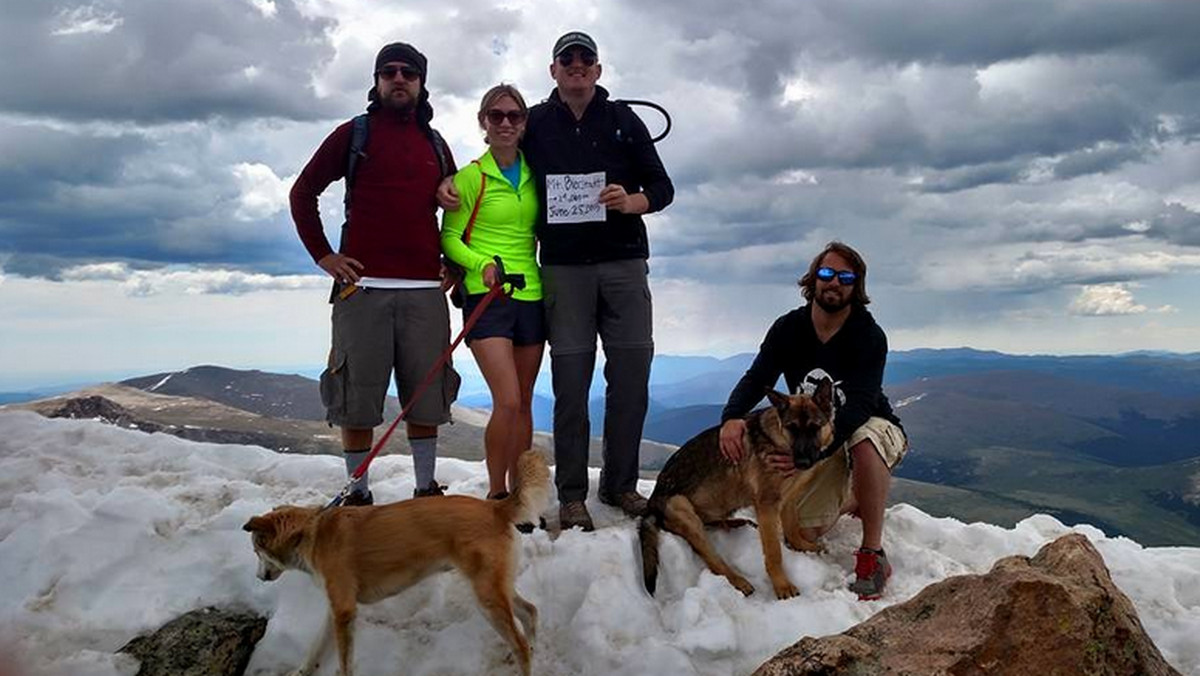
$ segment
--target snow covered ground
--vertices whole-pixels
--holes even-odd
[[[240,529],[249,517],[283,503],[325,503],[342,485],[345,469],[337,457],[282,455],[256,447],[205,444],[123,430],[90,421],[47,420],[30,413],[0,412],[0,663],[14,664],[20,676],[134,674],[136,662],[113,654],[124,642],[189,610],[206,605],[243,604],[271,618],[247,673],[281,674],[297,665],[326,612],[323,595],[304,574],[289,572],[273,584],[258,581],[248,535]],[[1044,544],[1074,529],[1089,537],[1104,556],[1118,585],[1132,598],[1149,633],[1170,663],[1185,674],[1200,675],[1200,548],[1150,548],[1085,527],[1068,528],[1046,515],[1027,519],[1012,529],[934,518],[903,504],[888,511],[884,539],[895,568],[892,586],[882,601],[861,604],[845,589],[859,532],[856,522],[841,523],[829,537],[827,553],[817,556],[785,551],[785,564],[802,597],[784,602],[773,600],[754,530],[713,535],[719,548],[759,589],[749,599],[706,571],[678,537],[664,535],[658,597],[650,599],[641,586],[633,523],[595,501],[589,505],[599,524],[596,533],[568,532],[555,539],[542,530],[523,538],[518,588],[541,611],[533,665],[535,674],[745,674],[802,636],[838,633],[949,575],[986,572],[997,558],[1014,554],[1032,555]],[[360,675],[516,674],[503,643],[481,615],[458,573],[445,573],[360,613],[357,654]],[[409,456],[384,456],[371,467],[373,490],[380,501],[407,498],[413,485]],[[437,473],[454,493],[483,495],[487,481],[481,463],[442,460]]]

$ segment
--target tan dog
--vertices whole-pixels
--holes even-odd
[[[780,506],[787,500],[794,500],[812,477],[811,469],[833,437],[833,381],[823,380],[812,395],[786,395],[773,391],[767,392],[772,407],[748,416],[744,443],[747,454],[735,465],[727,461],[719,450],[719,427],[710,428],[689,440],[669,458],[659,475],[648,505],[647,515],[639,522],[644,584],[652,596],[657,584],[659,527],[684,537],[713,573],[723,576],[747,596],[753,592],[753,586],[718,555],[704,533],[705,525],[725,526],[746,525],[747,521],[728,518],[738,508],[754,506],[767,571],[778,599],[790,598],[800,593],[782,570]],[[789,519],[784,535],[791,548],[804,551],[820,551],[820,547],[804,539],[794,519]],[[789,477],[769,467],[765,459],[771,454],[791,455],[799,471]]]
[[[370,604],[395,595],[433,573],[455,567],[470,580],[484,614],[512,649],[523,674],[529,674],[537,610],[514,590],[516,523],[534,522],[549,498],[549,470],[541,454],[528,450],[519,459],[520,486],[503,500],[487,501],[467,496],[428,497],[383,505],[329,508],[284,506],[250,520],[242,527],[253,534],[253,547],[259,559],[258,578],[271,581],[290,568],[310,573],[328,594],[330,614],[304,665],[293,674],[307,676],[313,673],[330,647],[330,639],[335,637],[342,676],[353,676],[354,622],[358,604]],[[517,629],[515,618],[519,620],[524,631]]]

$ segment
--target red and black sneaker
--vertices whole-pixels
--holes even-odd
[[[856,580],[849,585],[849,590],[857,594],[860,601],[876,600],[880,599],[892,572],[892,568],[883,550],[861,548],[855,551],[856,562],[855,567]]]

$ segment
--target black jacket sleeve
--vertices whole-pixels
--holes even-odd
[[[877,408],[878,400],[882,395],[882,384],[888,348],[885,333],[877,326],[872,324],[871,329],[863,337],[861,344],[857,345],[852,368],[844,374],[839,386],[847,400],[837,411],[835,421],[835,437],[827,450],[839,449],[852,433],[864,424]]]
[[[650,135],[646,126],[637,114],[630,111],[633,125],[634,147],[634,158],[638,182],[649,203],[648,213],[658,212],[672,203],[674,195],[674,187],[658,154],[654,143],[650,142]]]
[[[766,389],[775,385],[783,371],[784,353],[787,343],[786,316],[778,318],[768,331],[752,364],[733,389],[721,414],[721,423],[730,419],[744,417],[766,394]]]

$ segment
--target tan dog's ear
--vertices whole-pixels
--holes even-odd
[[[257,532],[270,533],[274,531],[274,521],[269,519],[264,516],[254,516],[247,523],[243,525],[243,530],[252,533]]]
[[[833,392],[833,381],[827,378],[823,378],[818,384],[813,396],[813,400],[822,411],[828,414],[832,412]]]
[[[774,407],[781,411],[786,411],[790,405],[790,400],[789,396],[776,391],[773,389],[767,389],[767,398]]]

